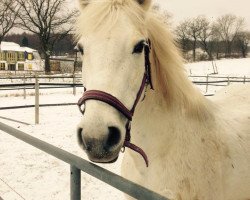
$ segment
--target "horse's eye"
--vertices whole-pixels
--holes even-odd
[[[82,45],[80,44],[78,44],[77,47],[78,51],[82,54],[80,55],[84,55],[84,50]]]
[[[145,45],[145,41],[143,41],[145,40],[141,41],[135,45],[133,52],[133,54],[139,54],[143,52]]]

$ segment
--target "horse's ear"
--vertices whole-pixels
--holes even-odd
[[[143,8],[144,10],[148,10],[150,8],[152,1],[153,0],[136,0]]]
[[[80,4],[80,8],[83,9],[90,3],[90,0],[78,0],[79,4]]]

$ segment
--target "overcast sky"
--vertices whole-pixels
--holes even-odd
[[[212,20],[213,19],[221,15],[230,13],[235,14],[235,15],[244,17],[246,20],[246,27],[249,31],[250,29],[250,0],[153,0],[153,2],[156,2],[160,4],[162,8],[166,9],[167,10],[172,14],[174,18],[173,19],[174,22],[178,22],[184,20],[185,18],[194,17],[198,15],[205,15]]]

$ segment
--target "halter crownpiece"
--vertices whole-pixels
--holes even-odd
[[[96,90],[88,90],[87,92],[86,88],[83,96],[79,99],[78,104],[79,109],[82,114],[84,114],[85,108],[85,102],[89,100],[95,100],[104,102],[115,108],[127,118],[128,120],[125,127],[126,131],[126,135],[123,147],[124,147],[124,151],[126,146],[127,147],[131,149],[140,154],[143,158],[145,162],[147,167],[148,167],[149,164],[147,156],[145,152],[139,147],[131,143],[131,124],[135,109],[138,103],[141,98],[143,92],[147,85],[150,85],[150,88],[153,89],[153,86],[151,76],[151,67],[149,55],[150,53],[150,43],[149,39],[147,43],[146,43],[144,51],[145,55],[145,71],[142,82],[141,87],[140,87],[138,92],[133,106],[131,110],[128,109],[122,102],[112,95],[102,91]],[[144,96],[143,100],[146,97]],[[84,105],[84,108],[81,107]]]

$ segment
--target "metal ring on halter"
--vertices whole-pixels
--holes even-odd
[[[85,107],[85,103],[81,104],[81,105],[78,105],[79,110],[84,115],[86,107]],[[83,106],[84,106],[84,107]],[[82,108],[83,107],[83,108]]]
[[[121,149],[121,153],[125,153],[125,147],[124,145]]]

